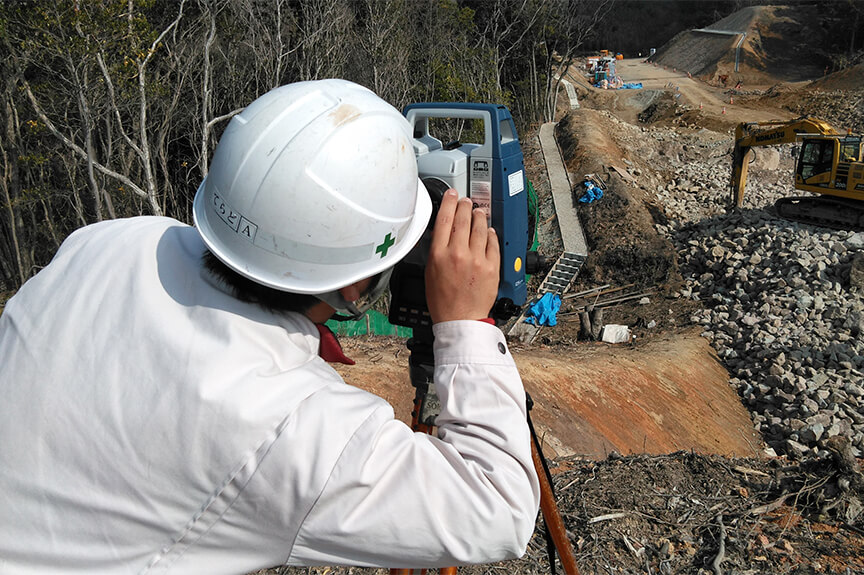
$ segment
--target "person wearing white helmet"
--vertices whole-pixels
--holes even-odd
[[[522,554],[533,531],[540,498],[525,415],[525,392],[501,331],[484,320],[495,301],[499,272],[498,240],[482,212],[449,191],[441,202],[427,259],[427,302],[433,322],[436,383],[441,402],[437,436],[412,433],[384,400],[346,384],[323,359],[322,323],[336,312],[356,316],[385,289],[391,268],[413,248],[428,225],[432,204],[418,176],[410,126],[400,113],[367,89],[343,80],[325,80],[281,86],[257,99],[229,123],[194,199],[194,228],[169,218],[147,216],[98,223],[78,230],[65,241],[50,264],[20,288],[0,316],[0,570],[4,573],[246,573],[277,565],[351,565],[397,567],[431,567],[502,560]]]

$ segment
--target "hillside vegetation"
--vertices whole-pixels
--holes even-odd
[[[277,86],[299,81],[338,77],[365,85],[399,108],[416,101],[484,101],[508,104],[522,128],[553,116],[556,78],[608,10],[612,1],[573,3],[560,0],[501,1],[399,0],[340,0],[255,2],[247,0],[136,0],[107,2],[38,0],[0,3],[0,75],[3,79],[0,140],[0,293],[14,290],[49,261],[61,242],[73,229],[104,219],[142,215],[165,215],[191,223],[191,200],[207,169],[213,149],[228,120],[256,97]]]

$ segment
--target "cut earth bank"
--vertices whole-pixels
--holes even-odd
[[[736,393],[728,384],[728,375],[713,353],[707,340],[700,337],[698,331],[657,337],[639,346],[590,343],[565,349],[557,346],[511,346],[526,388],[536,403],[532,415],[538,434],[544,439],[544,452],[549,457],[576,455],[602,460],[612,452],[657,454],[692,449],[702,453],[751,456],[759,454],[761,443]],[[414,392],[408,378],[407,351],[401,341],[378,337],[360,337],[342,340],[346,354],[357,361],[357,365],[339,369],[347,381],[380,395],[391,402],[398,418],[409,423]]]

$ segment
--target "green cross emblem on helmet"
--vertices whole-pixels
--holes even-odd
[[[386,256],[389,249],[391,247],[395,244],[395,240],[392,238],[390,233],[388,232],[384,239],[382,243],[377,246],[375,252],[380,254],[380,256],[382,259]]]

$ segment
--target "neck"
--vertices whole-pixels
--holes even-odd
[[[320,302],[307,309],[304,315],[315,324],[324,324],[335,312],[334,308],[324,302]]]

